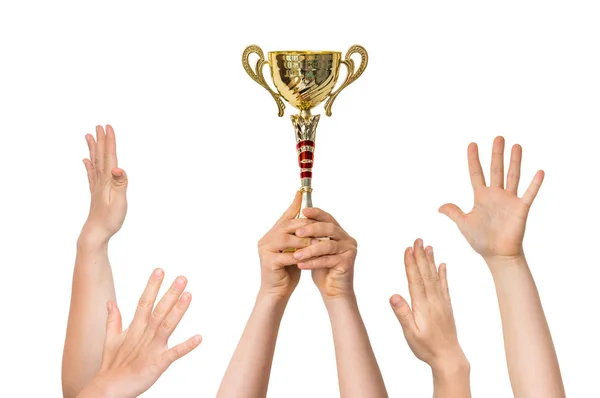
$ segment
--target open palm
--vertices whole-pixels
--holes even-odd
[[[471,181],[474,191],[474,207],[469,213],[465,213],[457,206],[453,204],[445,204],[438,210],[453,220],[474,250],[485,258],[494,257],[510,257],[522,255],[522,245],[528,212],[541,186],[544,176],[544,172],[540,170],[535,175],[530,185],[523,196],[519,199],[518,194],[522,153],[521,145],[514,145],[511,152],[511,158],[505,186],[504,179],[504,151],[505,143],[503,137],[497,137],[494,141],[492,154],[490,186],[487,186],[479,158],[478,149],[476,143],[471,143],[468,148],[468,162]]]

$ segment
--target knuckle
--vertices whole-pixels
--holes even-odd
[[[138,304],[138,308],[141,309],[147,309],[151,307],[152,303],[150,299],[144,296],[143,296],[139,299]]]
[[[164,318],[160,325],[160,327],[165,331],[169,331],[173,330],[174,326],[174,325],[168,318]]]

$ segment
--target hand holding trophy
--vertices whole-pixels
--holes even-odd
[[[285,108],[282,98],[299,110],[300,114],[290,115],[295,132],[298,160],[300,168],[302,203],[299,215],[303,218],[303,209],[312,207],[311,186],[315,144],[316,129],[320,116],[311,114],[311,110],[325,100],[325,112],[327,116],[331,116],[331,108],[336,98],[341,91],[361,76],[368,64],[368,54],[362,46],[354,45],[347,51],[345,59],[341,60],[341,53],[333,51],[285,51],[269,52],[266,61],[262,49],[254,44],[245,49],[242,58],[243,67],[253,80],[265,88],[274,97],[279,109],[278,116],[283,116]],[[345,80],[337,90],[333,91],[339,76],[340,64],[346,65],[348,72]],[[266,82],[263,73],[263,66],[270,65],[272,79],[277,91],[273,91]],[[252,53],[257,54],[259,58],[253,69],[248,58]],[[350,58],[354,54],[361,55],[361,64],[356,69],[354,61]]]

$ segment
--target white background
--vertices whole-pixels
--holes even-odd
[[[162,266],[169,282],[179,274],[187,275],[194,301],[172,342],[200,333],[205,339],[198,351],[175,364],[145,396],[150,397],[213,397],[253,305],[260,281],[256,242],[287,207],[299,185],[293,134],[288,115],[277,119],[274,100],[244,73],[240,55],[247,44],[259,44],[266,51],[289,49],[346,49],[357,42],[367,48],[371,59],[364,75],[337,98],[331,118],[322,118],[317,139],[314,203],[332,213],[359,242],[355,287],[361,309],[391,397],[431,397],[431,372],[411,354],[387,300],[393,292],[408,294],[401,253],[418,236],[435,247],[438,261],[446,261],[460,340],[472,366],[472,388],[475,397],[511,397],[504,356],[500,320],[492,280],[485,264],[470,248],[453,224],[436,210],[450,200],[468,210],[473,201],[466,165],[466,144],[478,141],[484,168],[488,168],[493,136],[501,134],[524,147],[522,192],[538,168],[548,174],[530,215],[525,246],[553,335],[569,397],[589,397],[597,390],[598,326],[598,149],[600,93],[600,14],[595,1],[389,2],[363,2],[167,2],[162,4],[114,2],[2,2],[0,8],[0,252],[2,311],[1,397],[60,397],[60,366],[68,309],[76,239],[87,214],[89,195],[82,159],[88,155],[84,137],[98,124],[112,123],[116,131],[120,164],[130,176],[129,212],[123,229],[112,239],[110,250],[120,307],[128,322],[151,269]],[[309,274],[305,274],[287,309],[280,332],[270,383],[271,397],[334,397],[338,395],[333,347],[327,315]]]

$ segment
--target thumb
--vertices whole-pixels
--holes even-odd
[[[415,327],[415,322],[413,314],[409,305],[405,299],[401,296],[395,293],[390,299],[390,303],[395,314],[403,329],[405,333],[411,330]]]
[[[108,313],[106,327],[106,342],[122,333],[122,320],[120,312],[115,302],[111,301],[107,301],[107,307]]]
[[[459,223],[460,218],[464,216],[465,214],[459,207],[454,204],[448,203],[449,204],[445,204],[439,208],[439,212],[445,215],[458,225]]]
[[[294,219],[299,213],[301,205],[302,199],[302,195],[300,191],[297,191],[294,198],[293,202],[280,218],[278,221],[278,223],[285,221]]]
[[[123,169],[117,168],[113,168],[111,171],[112,181],[111,179],[112,187],[117,191],[121,191],[125,192],[127,188],[128,182],[127,175]]]

